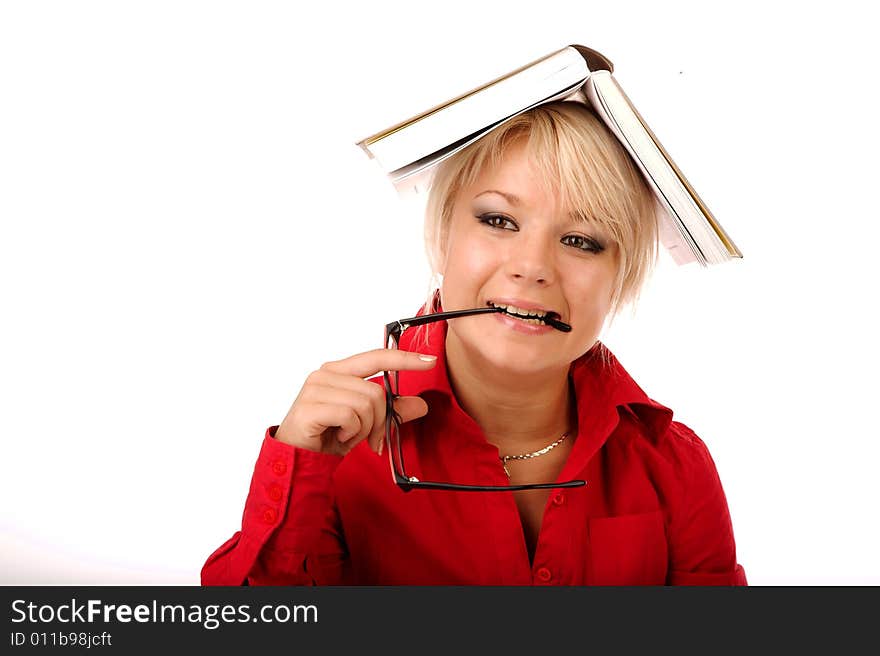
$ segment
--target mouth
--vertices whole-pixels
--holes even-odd
[[[487,305],[494,308],[503,313],[525,322],[538,325],[547,325],[563,332],[571,332],[571,326],[565,323],[560,320],[560,316],[556,311],[526,309],[504,304],[496,304],[488,300]]]

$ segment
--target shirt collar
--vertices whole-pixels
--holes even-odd
[[[580,432],[590,425],[591,433],[607,435],[619,419],[619,412],[625,412],[650,429],[651,436],[656,440],[666,432],[672,419],[672,410],[649,398],[604,344],[598,341],[593,347],[572,363],[570,373],[576,391]],[[445,351],[447,321],[439,321],[434,323],[410,328],[400,338],[400,349],[437,356],[437,364],[429,370],[409,371],[400,377],[401,395],[412,395],[433,392],[452,398],[453,394],[449,380]],[[436,301],[433,312],[443,311]],[[422,308],[417,316],[424,314]]]

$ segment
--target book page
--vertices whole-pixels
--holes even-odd
[[[446,149],[449,144],[458,144],[472,135],[482,134],[506,119],[560,94],[560,90],[568,92],[583,83],[589,74],[586,62],[574,48],[566,48],[541,61],[469,94],[463,96],[359,143],[371,155],[378,160],[387,171],[395,171]]]
[[[417,161],[390,172],[389,177],[396,188],[410,192],[412,184],[408,181],[411,176],[415,176],[428,169],[434,167],[449,157],[460,151],[486,134],[514,118],[540,105],[559,100],[567,100],[584,84],[582,79],[574,85],[568,87],[557,93],[530,105],[521,110],[494,123],[460,140]]]
[[[661,222],[666,224],[660,234],[661,241],[678,264],[695,261],[705,266],[711,259],[706,255],[705,246],[713,236],[716,243],[717,237],[707,234],[704,217],[697,217],[698,207],[685,214],[686,205],[682,202],[688,199],[693,206],[693,199],[681,197],[687,194],[687,190],[682,190],[680,180],[670,172],[668,162],[657,149],[655,143],[647,137],[635,144],[625,132],[619,121],[626,117],[615,115],[596,85],[601,75],[609,82],[607,92],[611,93],[617,89],[609,73],[598,73],[585,83],[585,92],[592,106],[628,152],[654,193],[659,206],[663,210],[660,216]],[[626,124],[630,133],[640,129],[643,134],[645,129],[641,121],[631,120]],[[627,102],[628,114],[635,115]]]

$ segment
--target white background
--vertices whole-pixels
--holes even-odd
[[[726,489],[742,563],[752,584],[880,584],[876,399],[878,358],[875,256],[878,239],[876,45],[869,4],[617,2],[370,2],[364,3],[152,2],[4,2],[0,7],[0,430],[0,583],[196,583],[204,559],[238,528],[252,468],[266,426],[281,421],[307,374],[323,362],[380,346],[382,323],[416,311],[429,285],[418,208],[403,205],[354,143],[365,136],[572,42],[590,45],[611,58],[622,86],[744,253],[745,259],[704,270],[663,260],[636,313],[622,316],[603,338],[649,395],[675,410],[709,445]]]

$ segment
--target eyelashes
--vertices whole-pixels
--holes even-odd
[[[512,220],[502,215],[498,214],[487,213],[477,216],[477,218],[480,222],[495,228],[501,228],[505,222],[514,226],[517,226]],[[508,227],[503,229],[509,229]]]
[[[600,253],[605,250],[605,247],[595,239],[591,237],[577,234],[563,236],[561,243],[571,246],[577,250],[586,253]],[[503,230],[518,231],[518,227],[514,221],[508,217],[495,213],[486,213],[476,216],[477,220],[481,223],[495,229]]]
[[[567,240],[574,240],[575,243],[569,243],[576,248],[585,252],[590,252],[599,253],[604,251],[604,247],[592,238],[579,235],[568,235],[562,239],[564,244]]]

